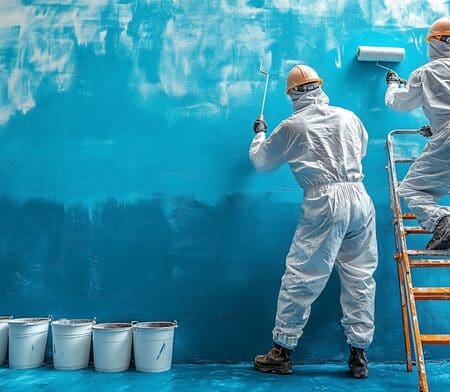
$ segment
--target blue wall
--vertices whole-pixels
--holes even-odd
[[[298,218],[302,195],[287,167],[270,174],[255,174],[246,155],[252,136],[252,124],[259,112],[264,80],[258,72],[260,60],[271,75],[265,116],[271,128],[292,112],[284,91],[285,78],[292,64],[303,61],[318,69],[332,103],[354,110],[362,119],[370,134],[369,152],[364,164],[367,187],[376,204],[381,263],[376,276],[378,281],[376,338],[370,354],[373,360],[398,360],[403,358],[401,325],[385,162],[384,138],[390,129],[421,127],[426,121],[420,110],[409,114],[395,113],[384,107],[385,73],[370,63],[358,63],[354,57],[357,45],[405,46],[407,59],[394,67],[404,77],[427,60],[424,36],[430,23],[450,10],[445,1],[416,2],[321,0],[315,2],[280,0],[149,1],[141,0],[5,0],[0,6],[0,313],[18,316],[97,317],[99,321],[178,319],[175,360],[247,360],[270,346],[277,294],[287,252]],[[340,326],[339,285],[335,275],[316,304],[295,359],[305,361],[340,360],[346,356],[345,340]],[[433,305],[430,318],[425,318],[424,332],[445,332],[445,308]],[[448,358],[448,351],[436,354]]]

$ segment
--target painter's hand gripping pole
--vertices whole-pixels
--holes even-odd
[[[262,64],[260,64],[259,72],[264,75],[265,75],[265,84],[263,97],[262,102],[261,110],[260,114],[258,118],[260,120],[264,120],[264,113],[265,103],[267,92],[269,78],[269,74],[268,72],[263,70],[262,68]]]
[[[414,347],[415,358],[419,377],[419,392],[429,392],[423,349],[423,345],[428,344],[437,345],[450,344],[450,335],[436,334],[421,334],[416,305],[416,300],[450,300],[450,287],[413,287],[412,271],[416,268],[450,267],[450,251],[439,251],[408,249],[406,240],[409,235],[431,234],[420,227],[405,225],[404,221],[415,221],[414,214],[403,212],[398,191],[399,181],[396,168],[397,164],[410,164],[415,161],[415,157],[400,157],[395,155],[394,140],[396,136],[403,135],[420,134],[421,130],[412,130],[405,129],[390,131],[387,140],[388,164],[391,208],[393,217],[396,249],[396,257],[402,306],[403,324],[407,362],[407,370],[412,371],[411,339]]]

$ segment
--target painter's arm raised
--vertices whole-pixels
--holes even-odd
[[[407,82],[406,87],[397,83],[389,83],[385,95],[385,104],[390,108],[402,112],[409,111],[421,106],[422,100],[422,88],[421,83],[420,70],[415,70],[411,75]]]
[[[266,137],[265,132],[260,132],[255,135],[251,144],[249,154],[250,160],[252,161],[253,165],[258,172],[270,171],[278,167],[285,162],[286,144],[284,140],[283,123],[276,127],[267,140]]]

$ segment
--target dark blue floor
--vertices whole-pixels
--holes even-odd
[[[349,378],[345,366],[340,364],[322,365],[296,365],[292,376],[277,376],[258,373],[247,363],[230,365],[220,364],[196,365],[174,365],[172,370],[166,373],[154,374],[139,373],[134,370],[120,373],[98,373],[91,369],[70,372],[56,371],[49,366],[31,370],[14,370],[0,367],[0,391],[62,391],[66,392],[85,391],[165,391],[278,391],[294,392],[299,391],[367,392],[386,391],[417,391],[417,372],[407,373],[403,364],[372,364],[370,378],[363,380],[356,380]],[[450,363],[428,363],[427,368],[431,392],[439,392],[450,391]]]

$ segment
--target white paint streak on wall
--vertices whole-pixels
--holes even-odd
[[[284,13],[289,11],[291,7],[290,2],[289,0],[272,0],[271,4],[279,11],[283,13]],[[269,3],[268,5],[266,1],[266,6],[269,6]]]
[[[25,6],[18,0],[2,0],[0,5],[0,126],[6,124],[16,111],[26,113],[36,106],[35,95],[43,80],[49,80],[57,92],[63,92],[70,88],[75,67],[75,45],[92,45],[98,55],[105,54],[108,29],[117,22],[121,31],[121,41],[124,46],[131,45],[127,33],[128,25],[132,19],[131,3],[124,3],[119,0],[36,0]],[[7,49],[15,54],[15,58],[6,58],[1,49]],[[102,15],[109,6],[108,20],[103,20]]]
[[[317,0],[312,3],[310,0],[266,0],[266,7],[272,7],[281,12],[292,12],[302,16],[307,16],[311,19],[316,19],[333,15],[340,15],[344,11],[347,1],[348,0]]]
[[[359,0],[359,6],[365,20],[370,20],[370,8],[369,4],[370,0]]]
[[[175,19],[171,19],[167,24],[166,28],[163,34],[163,43],[160,60],[159,75],[163,91],[167,94],[177,96],[182,96],[187,94],[189,89],[195,88],[194,83],[188,83],[191,79],[191,60],[196,58],[196,50],[201,32],[199,28],[192,26],[192,29],[178,28],[175,23]]]
[[[228,14],[235,14],[237,10],[241,16],[254,16],[265,11],[260,8],[252,7],[247,4],[247,0],[239,0],[235,1],[225,0],[221,0],[221,7],[222,11]]]
[[[335,60],[335,64],[336,68],[340,69],[342,66],[342,62],[341,47],[337,46],[339,47],[336,48],[337,56]]]
[[[117,4],[117,11],[119,26],[121,31],[120,36],[121,41],[124,46],[131,50],[132,48],[133,42],[132,38],[128,34],[128,25],[133,19],[132,2],[127,4]]]
[[[159,66],[159,76],[162,92],[177,97],[192,95],[206,96],[210,101],[201,104],[205,107],[210,107],[210,104],[219,105],[225,108],[231,105],[248,101],[263,81],[258,71],[260,61],[265,69],[270,69],[272,62],[272,54],[269,48],[273,41],[264,29],[264,17],[254,17],[265,11],[247,5],[247,1],[232,2],[220,0],[220,8],[229,16],[225,19],[219,15],[215,17],[208,14],[208,23],[204,23],[207,16],[184,13],[169,20],[162,35],[163,41]],[[214,116],[217,111],[210,110],[205,116]]]
[[[282,60],[280,76],[296,63],[307,62],[320,50],[336,54],[335,64],[338,69],[342,66],[342,42],[338,41],[345,31],[342,22],[346,11],[358,6],[368,26],[424,27],[449,11],[445,0],[425,0],[421,2],[410,0],[359,0],[355,3],[345,0],[316,0],[313,7],[310,0],[265,0],[265,7],[256,7],[248,0],[213,0],[192,12],[184,2],[177,0],[170,2],[170,15],[163,29],[161,47],[158,58],[150,58],[149,54],[161,35],[153,33],[155,21],[143,18],[134,23],[132,35],[127,28],[134,19],[133,12],[141,6],[158,7],[156,0],[34,0],[23,3],[19,0],[0,0],[0,125],[4,125],[17,110],[24,114],[36,105],[36,91],[44,80],[50,81],[58,92],[70,89],[76,62],[76,46],[89,46],[100,56],[106,53],[110,28],[119,29],[118,49],[123,50],[131,58],[132,68],[129,87],[144,101],[162,93],[175,97],[195,96],[205,100],[192,106],[188,113],[205,113],[213,116],[228,106],[251,99],[256,89],[260,90],[263,81],[257,70],[261,61],[264,68],[270,71],[272,60],[271,46],[277,33],[277,26],[266,27],[266,17],[275,20],[274,13],[293,13],[300,22],[307,21],[309,26],[321,28],[321,34],[295,37],[295,42],[291,42],[293,55],[300,60]],[[149,75],[148,62],[159,62],[157,75]],[[421,48],[421,37],[412,37],[417,48]],[[10,57],[5,58],[6,48]],[[323,23],[332,20],[337,23]],[[14,55],[11,62],[11,51]]]
[[[402,28],[411,27],[427,27],[436,19],[447,14],[448,8],[445,0],[428,0],[419,2],[414,0],[385,0],[382,2],[373,2],[372,5],[373,24],[377,26],[393,26]]]
[[[108,4],[108,0],[77,0],[76,6],[72,15],[73,19],[73,25],[78,45],[93,45],[98,55],[104,54],[104,39],[106,36],[101,19],[101,14],[103,10]]]
[[[0,29],[7,29],[15,26],[19,26],[23,23],[24,15],[26,13],[25,9],[20,5],[20,0],[2,0],[1,7],[2,12],[0,12]]]
[[[383,26],[390,25],[398,27],[428,27],[435,19],[448,13],[448,1],[444,0],[426,0],[422,1],[410,0],[380,0],[376,1],[362,0],[358,0],[358,4],[364,17],[368,22],[377,26]],[[266,0],[266,7],[271,7],[283,13],[290,12],[297,14],[301,17],[307,17],[311,20],[323,20],[324,17],[338,17],[343,15],[346,10],[347,4],[350,4],[349,0],[316,0],[313,7],[310,0]],[[352,6],[356,5],[352,1]]]

